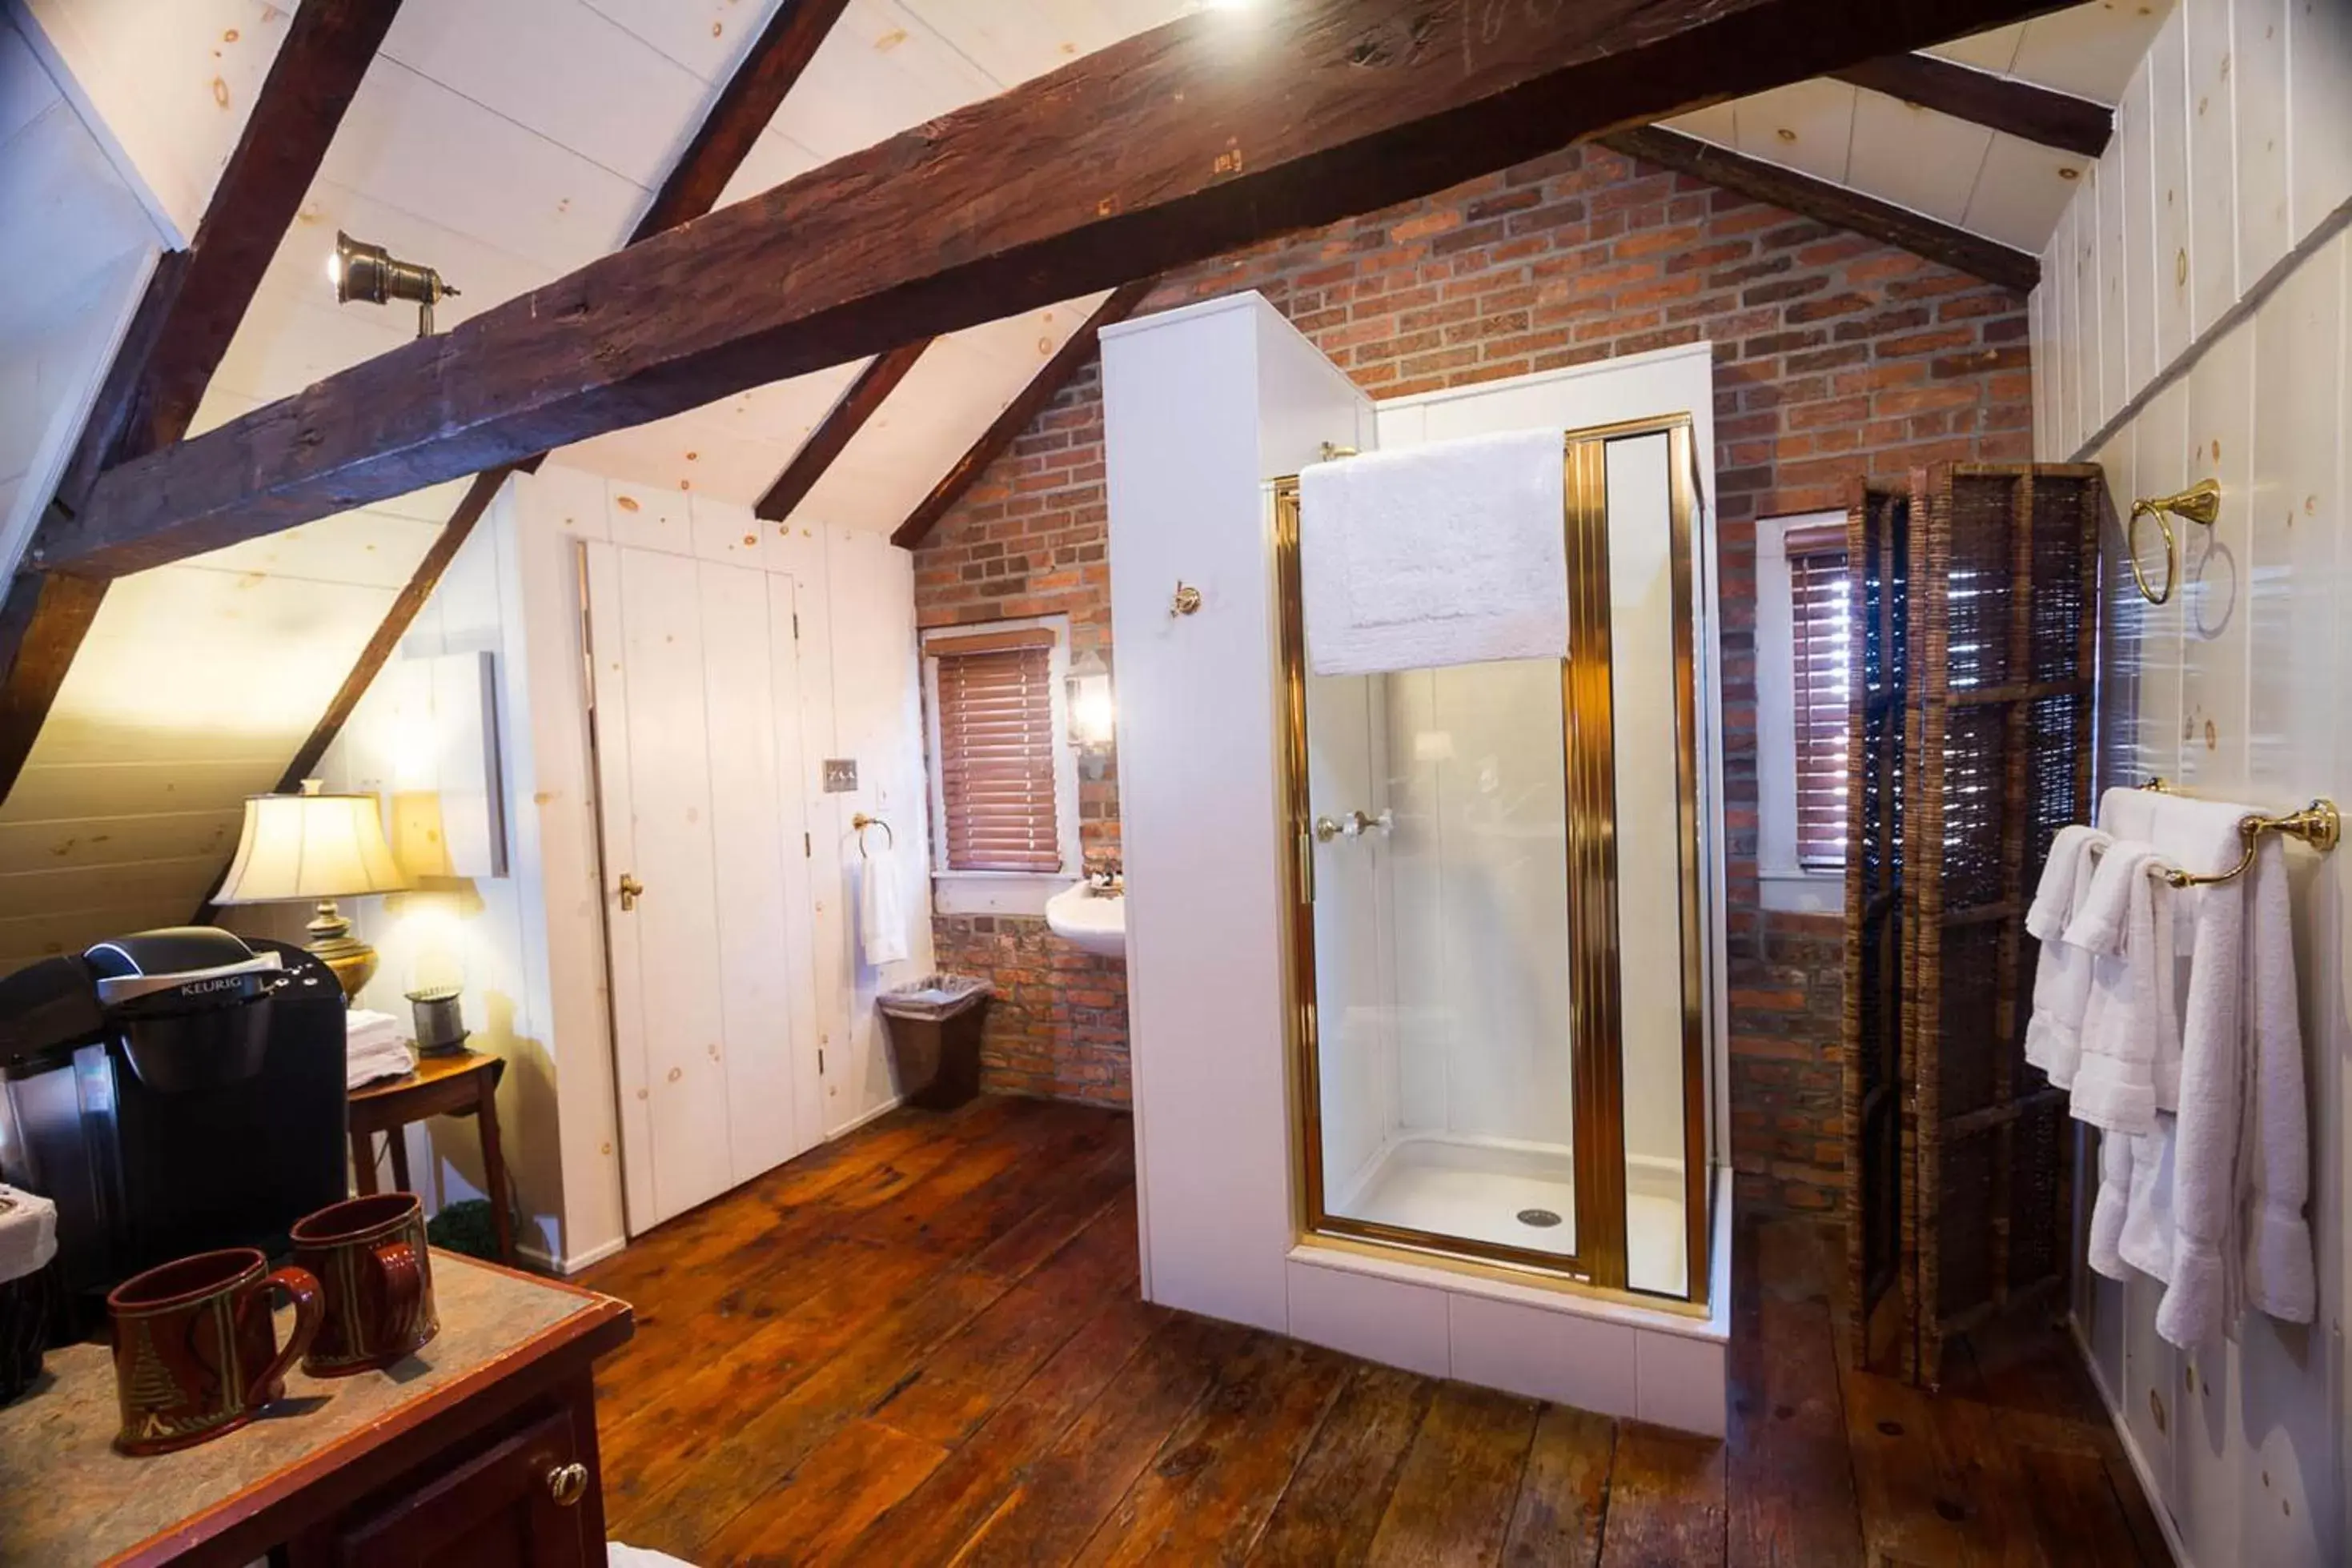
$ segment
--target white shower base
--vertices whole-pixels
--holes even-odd
[[[1573,1249],[1575,1203],[1572,1154],[1568,1147],[1410,1131],[1391,1138],[1328,1207],[1335,1216],[1496,1245],[1566,1253]],[[1628,1259],[1630,1277],[1646,1288],[1679,1296],[1686,1288],[1685,1236],[1679,1170],[1629,1161]],[[1538,1209],[1561,1217],[1558,1227],[1530,1226],[1517,1216]]]

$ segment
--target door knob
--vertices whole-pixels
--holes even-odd
[[[645,892],[644,886],[633,875],[624,873],[618,883],[618,892],[620,905],[624,912],[633,911],[638,899]]]
[[[569,1508],[577,1504],[586,1493],[589,1473],[585,1465],[575,1461],[551,1469],[546,1475],[546,1483],[552,1500],[560,1507]]]

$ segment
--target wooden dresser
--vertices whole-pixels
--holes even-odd
[[[0,1564],[246,1564],[266,1555],[292,1565],[566,1568],[605,1561],[592,1379],[593,1361],[630,1337],[630,1308],[609,1297],[436,1250],[432,1266],[442,1331],[422,1353],[389,1371],[324,1382],[292,1374],[286,1399],[253,1425],[191,1449],[151,1458],[126,1458],[110,1447],[117,1420],[110,1359],[102,1345],[82,1344],[50,1353],[42,1382],[0,1413]]]

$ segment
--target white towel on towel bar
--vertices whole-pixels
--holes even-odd
[[[1300,575],[1306,654],[1318,675],[1364,674],[1499,660],[1566,657],[1568,637],[1563,432],[1557,428],[1478,435],[1311,465],[1300,476]]]
[[[864,962],[872,968],[908,957],[905,904],[894,848],[884,834],[882,843],[872,842],[874,835],[864,835],[868,841],[860,863],[862,873],[860,891],[860,941]]]
[[[2040,945],[2031,1017],[2024,1044],[2026,1061],[2043,1071],[2053,1086],[2071,1086],[2081,1049],[2080,1032],[2091,994],[2095,955],[2065,940],[2065,930],[2088,897],[2099,857],[2113,841],[2099,830],[2080,825],[2063,827],[2053,841],[2025,925]]]

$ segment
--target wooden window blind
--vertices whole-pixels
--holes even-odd
[[[1795,757],[1796,838],[1799,864],[1815,870],[1843,868],[1846,857],[1848,747],[1850,584],[1845,528],[1842,522],[1790,530],[1784,540],[1790,579],[1793,671],[1792,719]]]
[[[941,835],[950,871],[1051,873],[1063,869],[1055,787],[1057,756],[1052,685],[1053,631],[1034,627],[932,642],[928,650],[935,659],[942,811]]]

